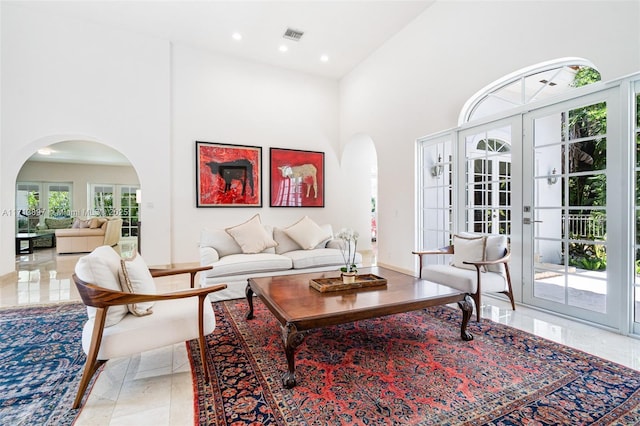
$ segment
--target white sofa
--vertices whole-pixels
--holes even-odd
[[[312,248],[304,249],[286,233],[284,229],[267,225],[261,225],[277,245],[256,253],[246,253],[226,229],[205,229],[201,231],[200,242],[200,266],[212,266],[212,269],[201,273],[200,284],[204,287],[220,284],[227,284],[227,289],[209,294],[212,301],[244,298],[248,278],[334,270],[339,274],[339,269],[346,265],[340,248],[344,242],[334,238],[331,225],[320,226],[328,237]],[[355,259],[358,266],[362,266],[362,256],[358,252]]]

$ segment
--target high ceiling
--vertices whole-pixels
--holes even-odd
[[[266,0],[206,1],[53,1],[20,1],[13,3],[26,7],[39,9],[44,12],[104,24],[155,37],[276,66],[331,78],[341,78],[375,50],[435,2],[431,0],[349,0],[345,1],[307,0],[271,1]],[[287,28],[303,31],[304,35],[297,42],[282,38]],[[242,40],[236,40],[231,36],[236,32],[242,35]],[[284,44],[289,50],[283,53],[278,49]],[[322,55],[329,57],[325,63],[319,59]]]
[[[266,0],[204,1],[175,0],[171,1],[142,0],[138,1],[55,1],[1,1],[38,10],[44,13],[101,24],[206,50],[323,77],[338,79],[342,77],[430,6],[434,0],[349,0],[345,1],[309,0],[270,1]],[[71,141],[57,146],[50,155],[33,154],[32,161],[54,161],[102,164],[119,164],[127,160],[109,148],[105,150],[81,141]],[[282,38],[288,28],[305,32],[298,42]],[[233,33],[241,34],[242,40],[234,40]],[[279,51],[282,44],[289,49],[285,52]],[[326,62],[320,61],[323,54],[329,58]]]

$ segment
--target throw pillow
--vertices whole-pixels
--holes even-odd
[[[330,232],[326,229],[324,229],[318,225],[311,219],[307,216],[305,216],[294,224],[288,227],[283,230],[286,234],[304,249],[308,250],[316,248],[320,243],[331,238]]]
[[[100,228],[107,220],[104,218],[93,218],[90,220],[90,224],[89,228],[93,229]]]
[[[505,254],[505,252],[508,248],[508,239],[506,235],[495,234],[493,235],[486,235],[485,256],[484,260],[490,261],[491,260],[496,260],[502,258]],[[486,265],[486,271],[505,274],[506,270],[503,263],[495,265]],[[465,232],[460,232],[458,235],[464,238],[477,238],[482,235]]]
[[[121,266],[119,272],[119,276],[123,292],[143,294],[156,294],[156,288],[155,283],[148,268],[141,255],[136,253],[132,259],[120,259]],[[145,316],[153,313],[152,309],[154,301],[131,304],[127,305],[129,312],[137,316]]]
[[[502,258],[505,254],[505,252],[508,248],[508,239],[506,235],[491,235],[486,237],[485,260],[496,260]],[[506,272],[505,265],[502,263],[494,265],[487,265],[487,270],[491,272],[495,272],[503,274],[507,273]]]
[[[452,264],[457,267],[472,270],[476,270],[475,266],[464,264],[463,261],[481,261],[485,260],[485,253],[486,237],[482,236],[474,238],[463,237],[459,235],[453,235],[453,241],[454,251]]]
[[[247,254],[254,253],[259,253],[268,248],[275,247],[277,244],[267,232],[261,223],[259,214],[257,214],[244,223],[230,228],[226,228],[226,232],[233,237],[236,242],[241,248],[243,253]]]
[[[74,270],[76,274],[82,281],[100,286],[111,290],[122,291],[122,287],[118,278],[120,266],[120,256],[111,246],[99,246],[95,250],[89,254],[79,258]],[[118,305],[110,307],[107,312],[105,327],[113,326],[122,320],[127,313],[127,307]],[[96,308],[88,306],[87,311],[89,319],[92,320],[96,317]]]

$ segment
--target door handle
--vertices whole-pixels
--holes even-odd
[[[540,220],[533,220],[530,218],[523,218],[523,224],[529,224],[529,225],[533,223],[541,223],[544,221]]]

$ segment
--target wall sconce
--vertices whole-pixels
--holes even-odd
[[[554,167],[551,173],[551,177],[550,175],[547,179],[549,185],[553,185],[557,183],[558,180],[556,168]]]
[[[141,203],[141,191],[140,189],[136,189],[135,196],[136,203],[139,204]]]
[[[440,156],[439,154],[437,163],[436,163],[432,166],[431,171],[432,176],[437,178],[441,176],[443,172],[442,158],[441,154]]]

